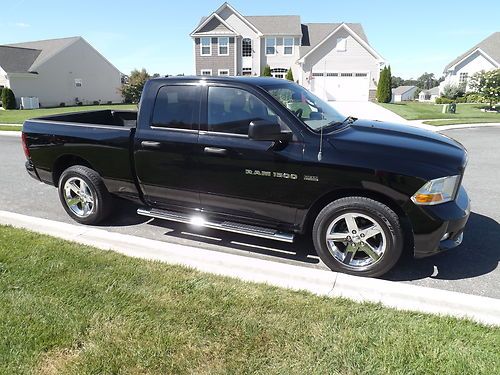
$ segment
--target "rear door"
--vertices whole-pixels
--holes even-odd
[[[198,168],[195,155],[197,149],[200,113],[201,88],[198,84],[170,84],[160,87],[154,100],[154,108],[150,119],[138,129],[135,139],[134,149],[135,169],[146,202],[155,206],[175,209],[198,208],[200,204],[198,189]]]
[[[294,225],[295,219],[297,194],[300,194],[300,182],[303,144],[296,136],[293,141],[283,145],[275,145],[270,141],[255,141],[248,138],[248,127],[252,120],[264,120],[280,123],[284,129],[288,127],[276,112],[280,111],[263,95],[251,88],[240,88],[232,86],[211,84],[207,87],[206,102],[203,112],[205,114],[199,139],[200,167],[200,198],[203,209],[210,212],[234,216],[236,220],[243,218],[257,223]]]

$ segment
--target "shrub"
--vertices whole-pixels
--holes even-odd
[[[10,88],[6,87],[2,89],[1,96],[2,105],[4,109],[15,109],[17,108],[15,96],[13,92]]]
[[[468,93],[465,97],[467,103],[486,103],[489,101],[482,96],[482,95],[475,93]]]
[[[291,67],[290,68],[287,73],[285,77],[288,80],[293,82],[294,80],[293,73]]]
[[[389,103],[392,97],[391,82],[391,76],[390,67],[384,67],[381,72],[379,81],[377,86],[377,90],[376,97],[378,102],[383,103]]]
[[[491,71],[485,72],[484,71],[477,73],[472,77],[470,82],[470,86],[476,93],[481,95],[489,104],[490,108],[500,101],[500,69],[496,69]]]
[[[65,102],[61,102],[59,105],[59,107],[65,107],[66,105],[66,103]]]
[[[271,69],[269,65],[266,65],[264,68],[262,73],[261,76],[271,77],[272,76],[271,71]]]
[[[100,102],[98,101],[93,101],[93,105],[100,105]]]
[[[465,88],[463,84],[461,85],[448,84],[444,86],[442,96],[449,99],[456,99],[456,98],[464,96],[465,92]]]

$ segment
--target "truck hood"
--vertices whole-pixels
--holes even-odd
[[[434,132],[407,125],[365,120],[357,120],[347,127],[340,131],[330,133],[326,137],[333,148],[346,154],[354,162],[359,161],[364,167],[368,164],[374,169],[383,170],[386,166],[390,165],[394,172],[413,175],[428,179],[451,175],[462,174],[465,167],[467,156],[465,148],[458,142],[444,135]]]

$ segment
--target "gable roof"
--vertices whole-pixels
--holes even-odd
[[[55,55],[65,48],[82,38],[80,37],[71,37],[65,38],[44,40],[11,44],[5,46],[33,49],[39,50],[40,52],[36,59],[32,64],[29,69],[29,71],[34,71],[42,63]]]
[[[420,91],[422,93],[430,95],[439,95],[439,86],[436,86],[430,89]]]
[[[204,34],[210,35],[215,34],[226,34],[237,35],[236,31],[224,20],[215,12],[210,15],[210,16],[202,18],[199,24],[191,34],[191,36],[195,35]],[[218,22],[220,27],[215,27],[219,29],[218,31],[213,30],[206,32],[203,31],[203,28],[209,26],[212,21]]]
[[[400,86],[396,88],[392,89],[392,94],[395,95],[401,95],[405,93],[414,89],[416,89],[416,86],[412,86],[414,85],[410,86]]]
[[[294,15],[281,15],[277,16],[246,16],[245,18],[250,22],[264,35],[282,35],[301,36],[302,34],[300,16]]]
[[[444,73],[450,69],[460,62],[465,58],[474,52],[479,49],[485,53],[490,57],[500,66],[500,32],[495,32],[458,57],[451,62],[444,68]]]
[[[7,46],[0,46],[0,67],[7,73],[28,73],[31,67],[41,52],[40,50]]]

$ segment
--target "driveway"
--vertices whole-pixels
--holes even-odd
[[[396,123],[408,123],[408,121],[391,111],[382,107],[375,103],[367,101],[330,101],[329,104],[342,114],[346,116],[351,116],[364,119],[384,121]]]
[[[470,160],[464,180],[464,184],[472,200],[472,213],[466,229],[463,244],[452,251],[421,260],[415,260],[409,256],[402,258],[394,270],[383,277],[389,280],[492,297],[500,299],[500,270],[498,266],[500,255],[500,174],[494,173],[500,164],[500,154],[497,150],[500,128],[477,128],[447,131],[446,135],[455,138],[468,148]],[[305,267],[327,269],[317,257],[310,239],[301,237],[294,245],[207,229],[196,229],[186,225],[144,218],[135,214],[136,207],[124,201],[118,201],[116,207],[116,213],[113,218],[100,227],[107,230],[159,240],[169,243],[179,243],[211,250],[288,263]],[[56,189],[31,179],[24,170],[24,157],[19,138],[0,135],[0,159],[2,163],[0,169],[0,209],[64,222],[73,223],[60,205]]]

